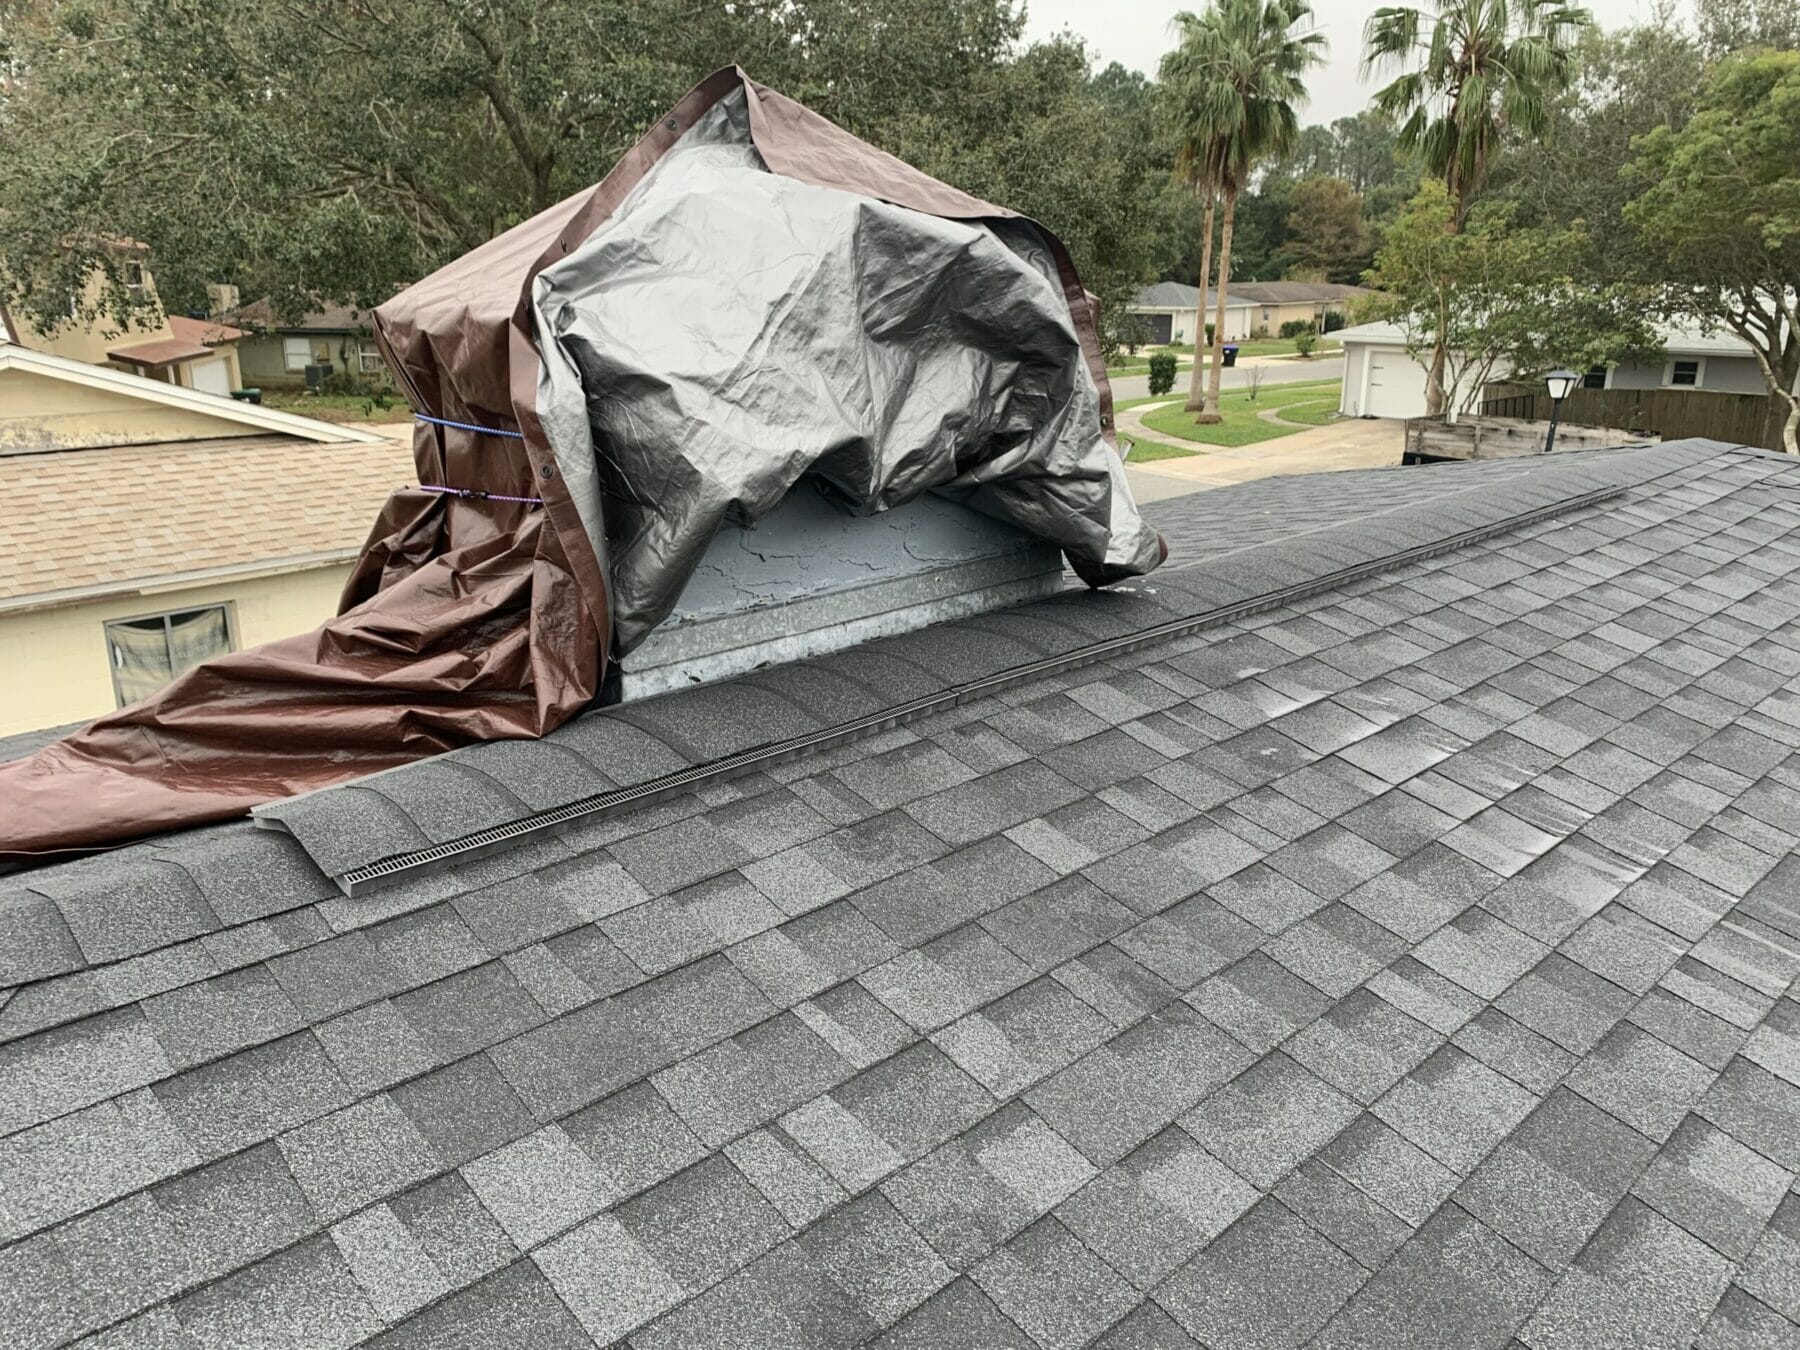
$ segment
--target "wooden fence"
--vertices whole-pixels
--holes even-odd
[[[1449,460],[1509,458],[1542,454],[1549,425],[1546,421],[1521,420],[1500,416],[1463,416],[1452,424],[1436,418],[1415,418],[1405,422],[1403,464]],[[1608,448],[1627,443],[1655,442],[1655,436],[1612,429],[1565,425],[1559,431],[1556,444],[1559,449]]]
[[[1560,420],[1567,425],[1607,427],[1654,434],[1665,440],[1696,437],[1779,450],[1778,430],[1770,426],[1770,400],[1766,394],[1740,394],[1677,389],[1575,389],[1564,402]],[[1479,411],[1481,415],[1542,420],[1549,417],[1552,404],[1544,388],[1506,383],[1488,384]]]

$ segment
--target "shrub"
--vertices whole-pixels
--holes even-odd
[[[1158,352],[1149,358],[1149,392],[1153,397],[1169,392],[1175,382],[1176,368],[1176,359],[1173,354],[1166,352]]]
[[[1142,315],[1128,314],[1121,325],[1120,340],[1131,356],[1136,357],[1141,346],[1148,342],[1150,336],[1148,323]]]
[[[1346,317],[1342,312],[1334,311],[1327,311],[1324,317],[1323,332],[1329,333],[1341,330],[1346,326]]]
[[[1283,322],[1279,329],[1279,337],[1283,339],[1291,339],[1314,328],[1311,320],[1294,319]]]
[[[335,370],[321,381],[319,392],[326,395],[369,398],[382,391],[385,386],[378,381],[342,370]]]
[[[1295,335],[1293,339],[1297,353],[1302,357],[1310,357],[1316,348],[1318,341],[1318,335],[1311,331],[1310,324],[1307,329]]]
[[[1209,350],[1213,344],[1215,327],[1213,323],[1209,322],[1204,325],[1205,345]]]

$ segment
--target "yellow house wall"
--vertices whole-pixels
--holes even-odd
[[[147,403],[120,391],[98,389],[20,369],[0,371],[0,449],[79,448],[247,435],[245,425],[192,410]]]
[[[151,594],[137,594],[44,611],[0,615],[0,736],[87,720],[116,708],[103,624],[109,620],[147,616],[223,603],[229,606],[235,650],[311,630],[335,614],[338,597],[350,569],[347,563],[295,573]]]
[[[107,350],[112,347],[173,337],[173,332],[159,305],[152,320],[123,325],[104,313],[90,323],[79,319],[50,335],[26,323],[15,313],[15,322],[19,324],[22,344],[31,349],[91,364],[108,364]],[[84,312],[97,306],[104,283],[103,275],[97,271],[90,276],[81,298]],[[157,299],[154,280],[147,267],[144,274],[145,287],[151,299]]]
[[[1254,306],[1250,312],[1252,331],[1272,336],[1278,335],[1282,325],[1292,320],[1309,321],[1317,317],[1320,307],[1311,302],[1296,304],[1274,304],[1266,306]]]

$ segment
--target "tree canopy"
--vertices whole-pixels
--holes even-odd
[[[1399,326],[1414,357],[1438,348],[1446,353],[1444,380],[1447,411],[1466,412],[1477,402],[1488,379],[1509,374],[1536,374],[1563,364],[1582,370],[1656,352],[1659,346],[1641,290],[1624,284],[1597,286],[1570,271],[1569,263],[1588,251],[1578,229],[1517,227],[1506,204],[1475,209],[1460,232],[1449,229],[1456,207],[1442,183],[1428,182],[1393,226],[1368,281],[1379,290],[1366,317]]]
[[[1292,154],[1300,137],[1297,105],[1305,100],[1304,74],[1323,59],[1325,39],[1313,26],[1309,0],[1214,0],[1204,12],[1176,15],[1180,43],[1162,62],[1166,114],[1181,148],[1179,160],[1207,203],[1199,284],[1202,306],[1212,282],[1212,195],[1217,194],[1221,204],[1211,373],[1202,396],[1200,362],[1195,364],[1188,405],[1204,421],[1219,420],[1220,364],[1230,280],[1237,201],[1252,173],[1262,164]]]
[[[1364,67],[1367,71],[1399,70],[1394,79],[1375,95],[1375,109],[1400,120],[1399,144],[1420,154],[1428,172],[1443,178],[1454,205],[1454,223],[1460,224],[1507,134],[1542,135],[1552,100],[1573,78],[1572,42],[1591,21],[1585,9],[1548,0],[1436,0],[1432,10],[1401,6],[1376,9],[1366,26]]]
[[[1748,343],[1761,368],[1780,417],[1782,440],[1789,452],[1800,452],[1800,400],[1793,391],[1800,376],[1800,90],[1800,52],[1762,52],[1729,58],[1714,69],[1693,116],[1678,128],[1662,125],[1640,139],[1630,175],[1641,189],[1624,210],[1660,283],[1663,310],[1673,316],[1724,328]]]
[[[1284,270],[1291,275],[1314,274],[1321,280],[1354,284],[1370,262],[1369,237],[1360,199],[1347,181],[1337,177],[1317,176],[1304,179],[1293,186],[1286,224],[1287,239],[1282,251]]]
[[[47,324],[66,317],[67,298],[95,268],[118,275],[117,238],[130,236],[151,246],[161,292],[173,309],[202,304],[207,282],[228,281],[290,313],[328,302],[367,305],[600,177],[649,124],[707,71],[733,61],[863,137],[962,187],[1038,218],[1067,240],[1088,285],[1114,305],[1154,272],[1151,219],[1131,204],[1166,183],[1166,166],[1150,167],[1140,123],[1117,112],[1122,94],[1090,76],[1088,56],[1072,38],[1026,45],[1016,0],[746,0],[726,7],[650,0],[343,0],[327,7],[295,0],[0,0],[0,266],[12,304]],[[105,303],[127,308],[135,298],[115,284]]]

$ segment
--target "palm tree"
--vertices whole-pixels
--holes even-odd
[[[1193,332],[1196,357],[1192,367],[1186,411],[1199,412],[1204,406],[1204,370],[1208,363],[1199,356],[1206,322],[1206,301],[1213,270],[1213,243],[1218,193],[1220,135],[1206,119],[1206,109],[1199,95],[1210,83],[1217,25],[1183,10],[1170,23],[1180,36],[1177,47],[1164,55],[1159,66],[1159,86],[1171,100],[1170,110],[1176,130],[1176,175],[1187,182],[1204,203],[1201,264]]]
[[[1401,72],[1375,95],[1374,107],[1383,114],[1402,119],[1396,140],[1401,148],[1419,153],[1427,172],[1444,180],[1453,205],[1451,233],[1461,233],[1474,196],[1484,184],[1495,153],[1506,134],[1536,138],[1545,134],[1554,97],[1567,89],[1576,74],[1572,43],[1592,21],[1586,9],[1549,0],[1436,0],[1431,14],[1412,7],[1377,8],[1365,26],[1363,73]],[[1442,414],[1444,354],[1441,325],[1428,380],[1427,415]]]
[[[1236,206],[1242,188],[1258,164],[1288,152],[1299,133],[1295,103],[1305,98],[1304,73],[1323,59],[1324,36],[1316,31],[1296,31],[1313,14],[1308,0],[1218,0],[1201,16],[1183,12],[1175,21],[1182,43],[1165,61],[1165,73],[1174,77],[1173,97],[1185,160],[1208,199],[1208,208],[1200,290],[1203,310],[1210,269],[1212,206],[1215,194],[1222,208],[1214,327],[1205,400],[1197,400],[1200,362],[1196,362],[1189,409],[1198,408],[1197,422],[1218,422],[1222,354]]]

